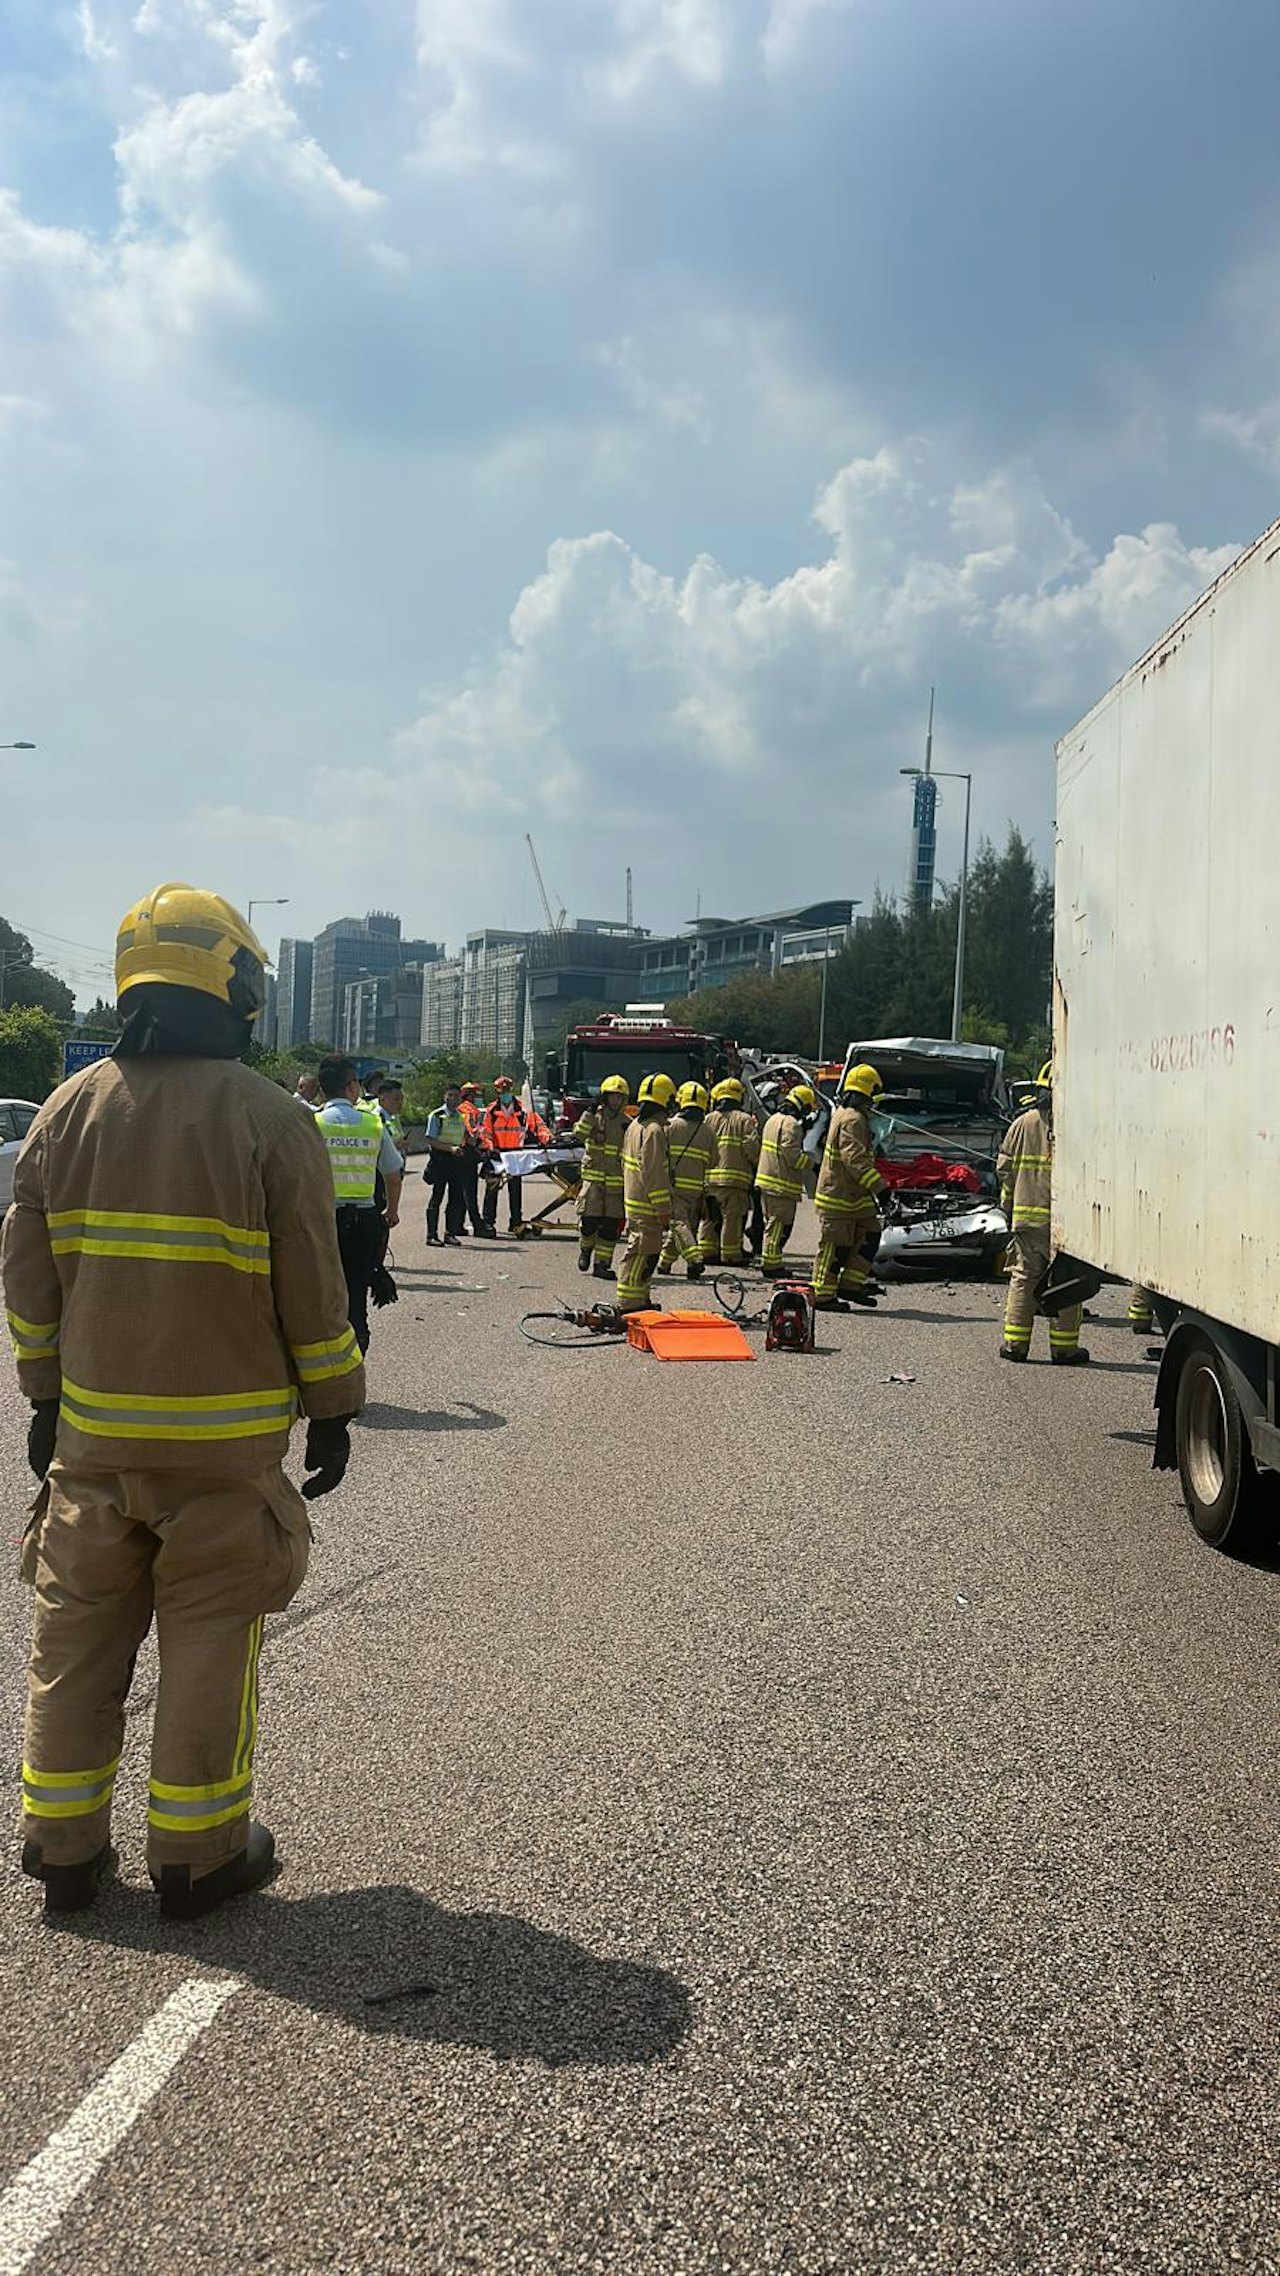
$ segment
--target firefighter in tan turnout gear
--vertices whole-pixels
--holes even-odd
[[[243,918],[216,894],[170,884],[145,897],[122,921],[115,962],[123,1029],[114,1054],[60,1087],[37,1115],[18,1160],[0,1257],[21,1386],[34,1405],[28,1456],[42,1485],[21,1558],[36,1599],[24,1746],[24,1870],[43,1881],[46,1912],[85,1908],[108,1861],[111,1809],[133,1661],[154,1617],[161,1663],[150,1764],[147,1859],[163,1915],[189,1918],[262,1883],[273,1864],[272,1835],[250,1818],[263,1616],[287,1606],[305,1575],[310,1535],[304,1502],[280,1468],[298,1406],[308,1417],[306,1497],[336,1488],[348,1462],[348,1421],[364,1404],[364,1375],[337,1250],[332,1175],[314,1116],[240,1061],[264,998],[265,954]]]
[[[1010,1225],[1009,1262],[1010,1279],[1000,1357],[1024,1363],[1028,1358],[1037,1306],[1037,1289],[1049,1266],[1052,1147],[1052,1068],[1046,1063],[1037,1079],[1036,1103],[1017,1117],[1006,1132],[997,1165],[1002,1207]],[[1049,1318],[1050,1357],[1054,1364],[1077,1366],[1088,1362],[1090,1354],[1079,1346],[1082,1307],[1075,1305]]]
[[[870,1111],[883,1086],[876,1068],[864,1063],[851,1067],[843,1080],[841,1095],[831,1119],[814,1198],[821,1231],[814,1277],[815,1304],[823,1310],[844,1310],[852,1303],[875,1309],[876,1299],[866,1286],[871,1274],[867,1253],[878,1225],[877,1202],[887,1190],[876,1163]]]
[[[676,1088],[669,1076],[661,1073],[645,1077],[639,1086],[637,1116],[628,1126],[623,1144],[623,1165],[627,1232],[617,1280],[617,1302],[623,1312],[643,1309],[649,1304],[652,1278],[673,1217],[666,1117],[676,1098]]]
[[[808,1084],[798,1084],[788,1092],[782,1106],[766,1121],[761,1140],[760,1158],[755,1183],[763,1202],[765,1226],[761,1270],[764,1278],[781,1279],[785,1270],[783,1255],[791,1234],[804,1187],[806,1118],[818,1110],[818,1096]]]
[[[716,1146],[715,1133],[708,1129],[708,1093],[701,1083],[689,1080],[677,1092],[677,1110],[667,1125],[672,1191],[672,1220],[657,1267],[659,1273],[669,1273],[680,1256],[686,1260],[687,1278],[696,1280],[706,1271],[700,1249],[698,1230]]]
[[[745,1087],[737,1077],[727,1077],[713,1088],[706,1128],[715,1134],[715,1153],[710,1170],[700,1232],[699,1251],[702,1261],[738,1267],[745,1263],[744,1234],[761,1142],[759,1127],[753,1114],[745,1106]]]
[[[622,1231],[624,1212],[622,1153],[630,1094],[629,1083],[620,1075],[610,1075],[601,1082],[598,1102],[584,1111],[571,1135],[585,1147],[578,1203],[579,1229],[578,1269],[601,1278],[612,1278],[614,1252]]]

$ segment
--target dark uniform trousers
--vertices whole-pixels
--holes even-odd
[[[338,1207],[336,1214],[339,1253],[348,1293],[348,1317],[362,1355],[367,1352],[370,1339],[368,1301],[371,1284],[384,1250],[385,1221],[376,1208],[361,1208],[349,1204]]]

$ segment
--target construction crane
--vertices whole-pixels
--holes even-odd
[[[531,834],[526,833],[526,842],[533,871],[546,917],[548,929],[553,935],[563,933],[568,912],[562,907],[557,915],[553,914],[551,903],[539,864]]]

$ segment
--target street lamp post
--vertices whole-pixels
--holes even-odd
[[[824,953],[822,963],[818,1057],[819,1065],[823,1062],[825,1055],[825,1036],[831,928],[829,924],[824,931]],[[849,902],[850,918],[846,933],[846,940],[852,929],[852,911],[863,904],[856,899]]]
[[[266,906],[279,906],[288,905],[289,897],[255,897],[248,902],[247,909],[247,921],[251,932],[253,928],[253,912],[255,907]]]
[[[934,768],[931,773],[937,778],[962,780],[966,786],[962,864],[958,909],[951,1040],[961,1041],[967,918],[967,905],[972,774],[956,770],[942,770]],[[918,766],[899,769],[902,776],[919,777],[923,771]]]
[[[830,938],[830,926],[825,929],[821,984],[819,1033],[818,1042],[818,1061],[821,1066],[825,1058],[825,1036]]]

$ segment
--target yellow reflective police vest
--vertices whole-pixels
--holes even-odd
[[[335,1199],[338,1206],[371,1202],[374,1198],[378,1161],[383,1139],[383,1123],[378,1109],[356,1108],[357,1120],[328,1121],[328,1107],[318,1115],[318,1126],[325,1142],[334,1183]]]

